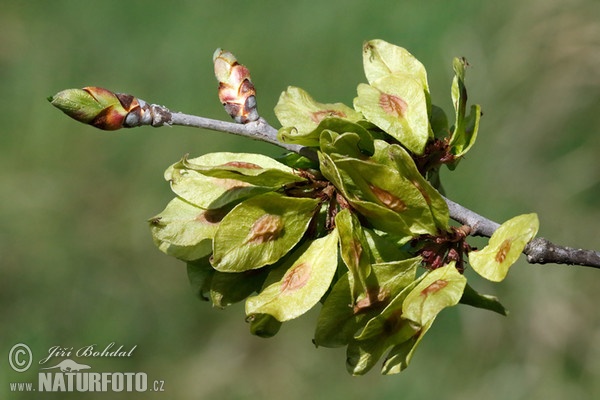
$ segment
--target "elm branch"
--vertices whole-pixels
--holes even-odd
[[[256,121],[242,124],[217,120],[181,113],[171,112],[161,106],[163,112],[153,114],[162,115],[162,119],[153,121],[152,126],[177,125],[201,128],[239,135],[273,144],[292,152],[300,154],[312,160],[318,160],[317,154],[314,149],[298,145],[282,143],[277,138],[277,130],[262,118]],[[523,252],[526,256],[528,262],[532,264],[544,264],[549,263],[584,266],[600,268],[600,252],[592,250],[580,249],[557,245],[544,238],[534,238],[525,248]],[[450,218],[470,228],[470,235],[475,236],[490,237],[501,225],[449,199],[444,198],[449,208]]]
[[[523,252],[527,256],[527,261],[532,264],[545,264],[550,263],[572,265],[586,266],[596,268],[600,268],[600,252],[592,250],[580,249],[557,245],[544,238],[535,238],[528,243]],[[454,220],[470,227],[470,235],[475,236],[479,236],[490,237],[500,225],[497,223],[449,199],[444,198],[449,208],[450,217]]]

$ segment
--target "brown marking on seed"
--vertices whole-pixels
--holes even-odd
[[[390,94],[385,93],[381,93],[379,100],[379,105],[385,112],[389,114],[397,117],[404,118],[405,115],[408,108],[408,104],[401,98],[397,96]]]
[[[282,233],[284,225],[281,217],[276,215],[269,214],[265,214],[254,223],[251,228],[246,243],[260,244],[277,239]]]
[[[256,164],[247,162],[236,161],[232,161],[221,165],[222,166],[227,166],[239,168],[254,169],[262,169],[262,167]]]
[[[392,210],[396,212],[404,212],[407,208],[406,204],[399,198],[395,196],[391,193],[385,190],[373,185],[369,184],[369,187],[372,191],[375,196],[387,207]]]
[[[495,257],[495,260],[499,263],[503,263],[506,258],[507,254],[511,248],[512,242],[510,239],[505,239],[500,246],[500,247]]]
[[[316,123],[320,123],[323,119],[331,117],[336,117],[345,118],[346,116],[347,115],[343,112],[338,110],[323,110],[315,112],[314,112],[310,114],[311,120]]]
[[[442,289],[448,285],[448,281],[442,280],[443,279],[438,279],[427,287],[421,291],[421,295],[426,296],[427,296],[433,293],[437,292]]]
[[[242,188],[252,186],[252,185],[246,182],[240,181],[233,179],[223,179],[217,178],[212,181],[212,183],[227,190],[231,189]]]
[[[366,296],[355,303],[353,307],[353,313],[356,314],[371,308],[377,305],[383,306],[383,304],[387,299],[389,295],[388,291],[382,290],[380,288],[376,288],[368,291]]]
[[[281,293],[292,292],[300,289],[306,285],[310,277],[311,273],[311,266],[306,263],[300,263],[287,272],[281,284]]]

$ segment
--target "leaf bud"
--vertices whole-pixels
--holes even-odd
[[[236,57],[231,53],[218,48],[213,56],[215,76],[219,82],[219,90],[218,88],[219,99],[230,116],[238,123],[246,123],[258,120],[259,116],[257,111],[256,94],[255,88],[250,78],[249,70],[244,66],[238,63]]]
[[[91,125],[102,130],[116,130],[125,127],[131,127],[150,123],[152,119],[145,102],[131,95],[115,93],[99,87],[86,87],[82,89],[70,89],[64,90],[48,98],[51,104],[59,109],[72,118],[80,122]]]

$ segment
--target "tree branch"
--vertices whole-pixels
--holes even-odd
[[[154,104],[148,106],[152,119],[149,124],[155,127],[176,125],[200,128],[229,133],[246,137],[251,139],[263,141],[283,148],[288,151],[297,153],[306,157],[314,161],[318,161],[317,153],[311,148],[299,145],[283,143],[278,140],[277,135],[278,131],[262,118],[254,121],[243,124],[218,120],[176,112],[172,112],[165,107]],[[141,125],[141,123],[129,126],[133,127]]]
[[[480,215],[471,210],[466,208],[459,204],[451,200],[444,197],[449,209],[450,217],[461,224],[469,226],[471,230],[470,233],[471,236],[477,236],[490,237],[497,229],[501,225]]]
[[[545,264],[550,263],[586,266],[596,268],[600,268],[600,252],[592,250],[580,249],[556,245],[544,238],[534,238],[526,247],[524,252],[527,256],[527,262],[532,263]]]
[[[262,118],[258,114],[253,90],[241,92],[247,96],[242,104],[235,103],[239,99],[226,97],[228,87],[221,82],[220,91],[224,91],[225,109],[237,122],[227,122],[171,111],[163,106],[148,103],[131,95],[114,93],[98,87],[87,87],[83,89],[67,89],[47,99],[55,106],[73,118],[101,129],[110,130],[150,125],[155,127],[177,125],[201,128],[230,133],[273,144],[306,157],[314,161],[319,161],[316,149],[295,144],[282,143],[277,137],[278,131]],[[542,264],[551,263],[586,266],[600,268],[600,251],[578,249],[556,245],[543,238],[538,238],[531,241],[525,248],[523,252],[527,257],[528,262]],[[449,214],[452,219],[469,227],[469,235],[491,237],[500,225],[444,197],[449,209]],[[231,68],[241,68],[246,74],[240,74],[246,89],[251,88],[247,71],[241,66],[228,60]]]
[[[579,249],[563,246],[556,245],[544,238],[535,238],[528,243],[523,252],[527,257],[527,261],[532,264],[543,264],[550,263],[585,266],[596,268],[600,268],[600,252],[592,250]],[[472,229],[469,235],[478,236],[490,237],[500,225],[449,199],[444,198],[448,206],[451,218],[458,222],[468,226]]]
[[[173,113],[161,106],[152,105],[153,108],[160,107],[160,110],[153,110],[154,115],[161,114],[165,119],[161,121],[153,121],[152,126],[177,125],[201,128],[240,135],[256,140],[264,141],[281,147],[289,151],[298,153],[312,160],[318,160],[317,154],[314,149],[297,145],[282,143],[277,138],[277,130],[262,118],[256,121],[242,124],[217,120],[179,113]],[[527,261],[532,264],[543,264],[550,263],[585,266],[596,268],[600,268],[600,252],[592,250],[578,249],[556,245],[544,238],[534,238],[525,248],[523,252],[527,257]],[[449,209],[450,217],[461,224],[469,226],[471,230],[470,235],[477,236],[490,237],[501,225],[451,200],[444,197]]]

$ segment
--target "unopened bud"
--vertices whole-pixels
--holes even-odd
[[[106,89],[95,87],[86,87],[82,89],[70,89],[64,90],[48,98],[51,104],[59,109],[69,116],[78,121],[105,130],[116,130],[125,127],[132,127],[151,124],[153,119],[148,106],[144,101],[127,94],[114,93]]]
[[[257,108],[255,88],[251,81],[249,70],[244,66],[238,63],[234,55],[221,49],[217,49],[213,56],[215,75],[219,83],[219,99],[230,116],[238,123],[245,123],[255,121],[259,119]]]

